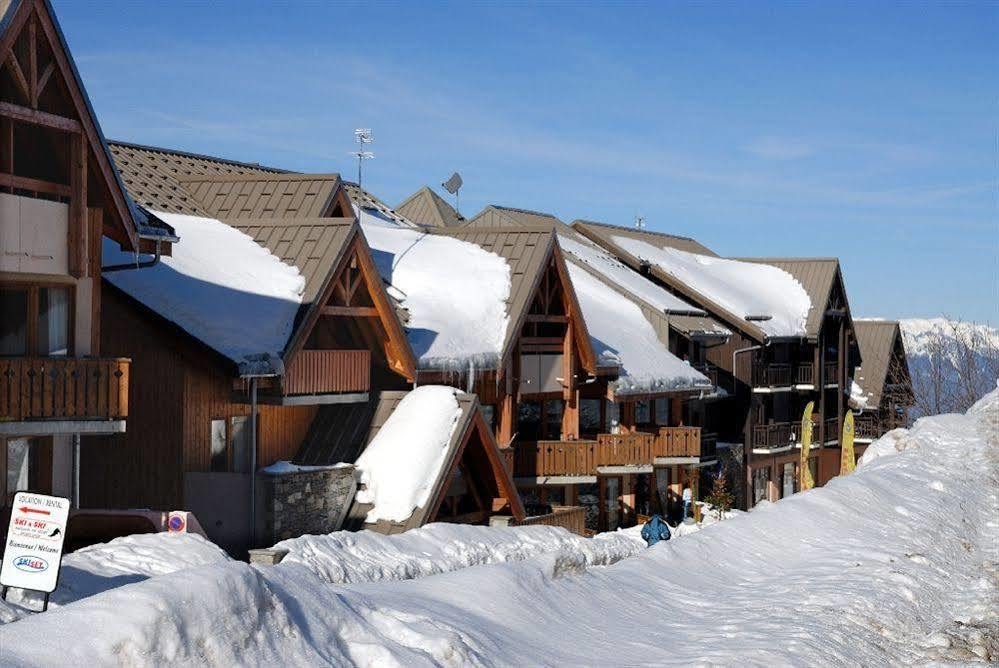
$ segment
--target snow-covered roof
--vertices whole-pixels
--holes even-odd
[[[561,248],[614,284],[639,298],[660,312],[705,315],[704,311],[673,295],[625,265],[608,252],[587,239],[573,233],[575,238],[566,232],[560,231],[558,237]]]
[[[628,253],[655,266],[714,302],[737,317],[742,318],[756,326],[768,337],[804,336],[806,332],[806,320],[812,303],[802,285],[786,271],[770,265],[726,259],[693,253],[669,247],[660,248],[640,239],[622,235],[613,235],[613,243]]]
[[[359,209],[358,213],[364,233],[381,276],[389,285],[389,292],[408,311],[407,335],[420,368],[465,370],[470,367],[493,368],[501,356],[509,320],[506,305],[511,289],[511,270],[504,259],[473,244],[448,236],[427,234],[423,231],[405,228],[366,209]]]
[[[414,390],[405,396],[357,460],[356,465],[363,488],[356,493],[357,503],[372,505],[365,520],[371,524],[383,520],[394,522],[404,522],[419,508],[427,504],[440,476],[451,443],[451,439],[462,413],[457,397],[458,390],[443,386],[424,386]]]
[[[589,334],[600,365],[621,365],[620,375],[615,384],[615,395],[650,394],[682,389],[711,388],[711,380],[672,354],[660,339],[638,305],[584,269],[571,262],[568,266],[570,277],[586,321]]]
[[[174,228],[184,241],[173,248],[172,255],[163,257],[155,266],[104,273],[104,278],[129,295],[235,363],[242,373],[280,373],[281,355],[291,333],[301,303],[305,282],[298,269],[283,262],[248,236],[216,219],[155,211],[155,215]],[[135,255],[121,251],[116,243],[104,239],[102,261],[105,266],[135,262]]]

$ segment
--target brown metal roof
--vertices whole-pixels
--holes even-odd
[[[424,186],[415,192],[395,208],[398,213],[415,223],[430,227],[449,227],[462,225],[465,219],[439,195],[428,187]]]
[[[899,354],[900,358],[899,362],[907,367],[904,351],[904,346],[898,322],[881,320],[856,320],[854,326],[862,357],[862,365],[855,373],[859,385],[868,396],[868,408],[875,408],[880,404],[887,380],[893,354]]]
[[[473,243],[505,259],[511,269],[511,289],[506,309],[510,319],[504,342],[502,359],[506,359],[512,350],[524,318],[530,308],[537,288],[553,254],[557,262],[565,263],[558,248],[554,227],[549,224],[538,227],[463,227],[432,230],[432,233],[446,235]],[[584,353],[591,360],[596,360],[571,282],[567,279],[567,290],[580,324],[577,331]]]
[[[326,282],[339,265],[341,257],[350,241],[359,229],[354,219],[336,218],[289,219],[271,218],[224,218],[222,222],[243,232],[288,264],[296,267],[306,280],[302,303],[305,308],[319,297]]]
[[[194,176],[255,174],[281,174],[286,172],[268,167],[168,149],[120,142],[108,142],[117,167],[128,191],[136,203],[153,210],[208,217],[214,217],[182,185],[181,180]]]
[[[572,227],[578,230],[591,239],[598,237],[610,240],[611,236],[622,236],[637,239],[659,248],[672,248],[683,251],[702,255],[717,256],[715,252],[700,243],[693,238],[668,234],[642,229],[631,228],[584,220],[577,220],[572,223]]]
[[[497,205],[489,205],[466,223],[466,227],[515,227],[519,226],[526,227],[550,226],[561,222],[558,218],[551,214],[535,211]]]
[[[408,227],[416,227],[413,221],[401,215],[367,190],[350,181],[342,181],[343,185],[352,203],[357,207],[373,210],[380,216],[388,220],[394,221]]]
[[[817,337],[823,321],[825,312],[834,286],[839,274],[839,263],[837,258],[730,258],[736,260],[770,265],[786,271],[800,283],[809,297],[811,304],[806,321],[806,336]]]
[[[435,501],[445,491],[444,486],[450,483],[448,476],[456,459],[462,454],[462,446],[472,429],[476,428],[475,418],[481,414],[477,396],[473,394],[457,393],[456,399],[461,410],[458,422],[452,433],[444,463],[430,495],[428,504],[414,510],[412,515],[404,522],[391,522],[383,520],[373,524],[364,523],[364,518],[372,507],[368,504],[354,503],[348,514],[348,522],[358,528],[362,527],[387,534],[400,533],[426,524]],[[404,391],[382,391],[375,406],[354,410],[363,419],[366,415],[369,419],[363,448],[345,448],[339,452],[343,454],[353,454],[353,458],[346,461],[355,461],[384,425],[408,392]],[[493,449],[497,462],[501,457],[498,446],[490,429],[481,429],[486,449]],[[516,490],[515,483],[505,467],[499,466],[504,481],[496,481],[498,490]],[[515,516],[523,517],[523,508],[518,496],[515,492],[510,500]],[[333,464],[337,461],[319,461],[313,457],[312,463]]]
[[[337,174],[320,175],[316,174],[257,174],[198,175],[181,178],[177,180],[210,216],[217,218],[318,218],[329,215],[340,180]]]

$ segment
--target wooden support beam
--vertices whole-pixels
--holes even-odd
[[[0,172],[0,186],[5,187],[25,190],[59,196],[67,197],[71,196],[71,187],[66,185],[27,177],[24,177],[4,172]]]
[[[82,125],[77,120],[37,110],[7,102],[0,102],[0,115],[14,120],[41,126],[65,132],[76,133],[82,132]]]
[[[377,308],[373,307],[341,306],[323,306],[320,313],[325,316],[342,316],[365,317],[378,317],[379,315]]]
[[[79,278],[86,275],[89,255],[88,250],[87,163],[88,146],[85,138],[81,133],[71,138],[70,163],[71,192],[70,197],[70,209],[68,229],[68,237],[69,251],[68,255],[70,275]]]
[[[39,77],[38,82],[35,88],[34,95],[32,102],[34,108],[37,108],[39,98],[46,86],[51,76],[55,70],[55,66],[53,62],[50,62]]]
[[[549,323],[564,324],[569,322],[568,316],[562,315],[529,314],[525,316],[525,322],[538,323]]]
[[[26,99],[31,101],[31,87],[13,51],[5,62],[5,64],[11,73],[12,77]]]
[[[38,80],[37,37],[37,20],[36,16],[32,16],[28,26],[29,30],[29,75],[30,93],[29,98],[32,108],[37,109],[37,86]]]

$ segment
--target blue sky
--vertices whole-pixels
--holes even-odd
[[[53,2],[107,136],[306,171],[356,173],[350,153],[354,127],[373,127],[376,158],[366,164],[365,185],[393,206],[421,185],[436,186],[457,169],[463,174],[462,212],[472,215],[489,202],[548,211],[567,221],[583,218],[628,225],[641,214],[651,229],[696,237],[722,255],[840,256],[854,315],[893,317],[946,315],[999,323],[999,235],[997,102],[999,98],[999,4],[764,3],[457,4],[257,4],[246,2]]]

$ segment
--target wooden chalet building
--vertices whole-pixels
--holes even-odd
[[[855,448],[858,457],[869,443],[893,429],[908,426],[909,421],[908,412],[914,401],[911,378],[899,323],[895,321],[859,319],[855,323],[856,333],[863,362],[862,366],[856,369],[854,377],[855,385],[851,405],[855,412]]]
[[[808,401],[814,402],[812,476],[818,485],[839,473],[838,441],[849,394],[850,380],[860,357],[838,261],[834,259],[727,259],[689,238],[577,220],[572,227],[663,288],[696,305],[732,332],[726,343],[704,349],[704,359],[718,375],[718,383],[730,396],[719,401],[709,422],[719,433],[719,440],[742,446],[744,505],[750,507],[761,500],[776,500],[797,491],[801,416]]]
[[[111,143],[115,160],[131,196],[172,224],[183,239],[171,256],[141,260],[147,267],[136,269],[133,260],[105,256],[104,306],[103,347],[133,358],[133,370],[157,381],[131,390],[133,429],[114,438],[114,449],[100,449],[98,442],[85,442],[83,504],[103,508],[152,507],[193,511],[212,539],[236,551],[252,542],[261,520],[254,522],[255,472],[283,460],[296,460],[326,429],[348,429],[349,425],[329,422],[335,407],[356,406],[370,412],[382,404],[382,392],[408,388],[416,379],[415,361],[393,301],[386,292],[343,183],[337,175],[297,174],[201,155],[122,143]],[[519,510],[518,500],[489,498],[489,515]],[[447,511],[428,515],[445,521]],[[493,479],[487,488],[506,489]]]
[[[120,434],[129,428],[129,393],[145,383],[134,378],[128,355],[102,348],[101,236],[129,250],[159,242],[162,252],[168,252],[173,237],[169,228],[150,219],[132,203],[118,177],[111,156],[51,6],[43,0],[0,0],[0,467],[0,508],[8,506],[15,491],[26,490],[69,497],[79,506],[80,435],[103,435],[94,439],[94,451],[115,447],[106,434]]]

